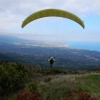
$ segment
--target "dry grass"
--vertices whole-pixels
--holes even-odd
[[[19,91],[18,96],[14,99],[12,100],[100,100],[100,73],[90,72],[92,73],[76,74],[63,74],[47,75],[43,75],[39,73],[35,73],[33,79],[33,81],[38,81],[38,86],[36,90],[36,92],[28,91]]]
[[[100,74],[98,73],[88,73],[90,74],[76,75],[50,75],[43,77],[39,84],[39,91],[41,92],[44,99],[45,100],[49,100],[46,98],[53,98],[50,100],[54,100],[58,98],[65,97],[67,94],[67,97],[71,98],[70,96],[72,95],[70,91],[75,91],[72,93],[76,94],[77,98],[79,98],[81,96],[88,96],[90,95],[90,98],[92,98],[93,95],[93,99],[68,99],[69,100],[95,100],[94,96],[96,96],[97,100],[99,100],[100,94],[100,86],[98,86],[100,82],[100,78],[98,81],[98,79],[94,79],[100,77]],[[50,78],[52,79],[48,82],[45,82],[45,80],[44,82],[45,78]],[[81,91],[83,94],[81,95]],[[89,97],[85,97],[87,98],[89,98]],[[74,98],[76,98],[75,96]],[[86,98],[84,97],[82,97],[84,98]],[[62,100],[64,100],[63,98]],[[66,98],[65,100],[67,100]]]

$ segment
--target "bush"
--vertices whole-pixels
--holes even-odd
[[[38,89],[38,82],[29,82],[31,83],[27,83],[25,89],[26,87],[26,90],[30,91],[34,91]]]
[[[15,100],[43,100],[39,93],[35,91],[33,92],[22,90],[20,90],[16,98],[12,99]]]
[[[56,74],[66,73],[64,72],[66,71],[58,69],[54,68],[56,69],[51,69],[50,71]]]
[[[52,78],[48,77],[50,78],[47,78],[43,81],[47,82],[50,82]]]
[[[29,70],[24,67],[26,66],[21,63],[6,63],[8,64],[4,64],[0,65],[0,86],[1,90],[0,88],[1,92],[0,90],[0,95],[5,95],[20,89],[24,87],[24,83],[28,80],[29,80],[30,72],[28,71]]]

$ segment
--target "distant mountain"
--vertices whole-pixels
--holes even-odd
[[[9,43],[14,42],[24,42],[26,40],[18,38],[14,36],[8,35],[0,35],[0,42],[11,42]]]
[[[21,44],[20,45],[32,46],[36,46],[47,47],[67,47],[67,45],[65,44],[60,43],[48,42],[39,41],[33,40],[28,40],[19,38],[14,36],[8,35],[0,35],[0,43],[8,43],[17,45]]]

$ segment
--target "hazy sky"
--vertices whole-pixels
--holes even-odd
[[[0,0],[0,34],[12,34],[19,37],[23,38],[32,39],[41,39],[45,40],[46,38],[49,42],[49,40],[53,40],[58,41],[58,40],[63,41],[63,40],[70,41],[100,41],[100,0]],[[47,8],[53,8],[65,10],[69,11],[77,15],[78,16],[83,20],[85,25],[85,29],[84,30],[81,26],[74,22],[70,20],[63,18],[56,18],[52,17],[48,18],[42,18],[35,21],[29,24],[24,28],[22,30],[21,25],[23,20],[29,15],[35,12]]]

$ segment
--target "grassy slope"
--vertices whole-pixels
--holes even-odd
[[[36,88],[37,88],[37,90],[41,95],[43,98],[43,100],[100,100],[100,72],[93,72],[91,73],[87,72],[83,74],[63,74],[65,73],[56,74],[52,75],[54,74],[49,73],[49,75],[43,75],[43,72],[41,75],[41,72],[35,72],[34,74],[33,72],[32,82],[36,81],[38,83],[38,86],[36,86],[37,84],[33,84],[33,86],[31,85],[33,89]],[[78,96],[85,95],[85,97],[87,97],[90,95],[84,94],[85,93],[90,93],[93,97],[96,97],[96,99],[78,99]],[[9,98],[8,100],[13,100]],[[81,93],[81,91],[83,92],[85,92],[83,93]]]
[[[100,100],[99,97],[100,99],[100,74],[96,73],[91,73],[91,74],[75,75],[54,75],[44,76],[40,79],[42,79],[39,83],[39,88],[38,88],[45,100],[47,100],[47,98],[51,98],[53,99],[63,97],[67,95],[68,96],[70,96],[70,91],[74,91],[78,93],[78,92],[83,91],[89,93],[90,93],[98,99],[96,100]]]

